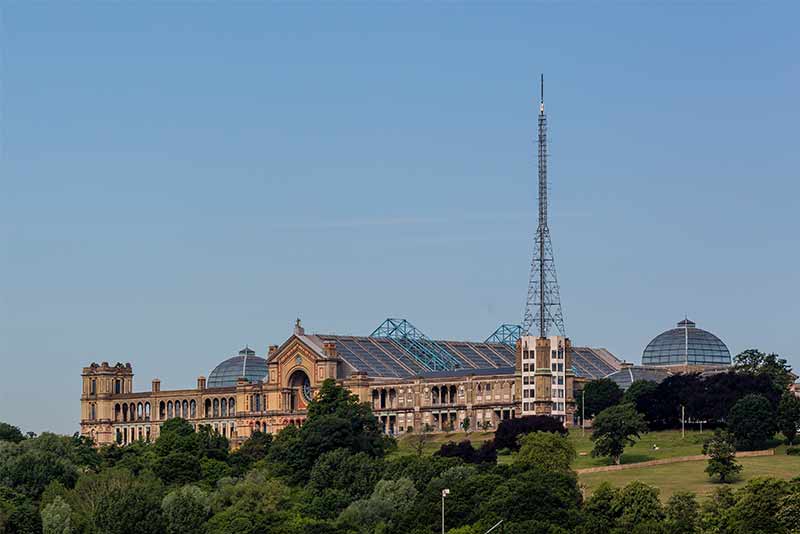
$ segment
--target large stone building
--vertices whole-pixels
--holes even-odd
[[[198,377],[195,389],[162,391],[158,379],[152,380],[150,391],[134,391],[134,372],[130,364],[94,363],[82,370],[81,433],[94,439],[97,444],[123,443],[157,438],[162,423],[173,417],[183,417],[196,427],[208,423],[235,445],[248,438],[253,431],[276,432],[285,426],[304,422],[307,404],[325,379],[332,378],[369,403],[388,434],[404,433],[428,425],[435,431],[457,429],[468,416],[473,428],[495,428],[499,421],[524,414],[547,414],[560,418],[568,427],[574,423],[574,383],[602,377],[620,368],[621,362],[606,350],[571,346],[568,338],[554,336],[549,338],[521,337],[514,346],[503,343],[452,341],[436,341],[408,333],[406,321],[391,324],[398,335],[349,336],[306,334],[298,320],[292,335],[280,346],[270,346],[266,358],[259,358],[249,346],[217,366],[208,377]]]

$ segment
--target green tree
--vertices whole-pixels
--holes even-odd
[[[794,534],[800,533],[800,493],[795,491],[783,497],[779,504],[779,510],[777,516],[777,520],[779,524],[787,533]]]
[[[187,452],[172,452],[156,460],[154,468],[155,473],[166,485],[177,484],[185,484],[198,481],[202,478],[202,467],[197,455]]]
[[[730,482],[733,477],[742,470],[742,466],[735,461],[735,455],[736,449],[734,445],[733,438],[727,431],[716,430],[713,436],[705,441],[703,447],[703,454],[709,455],[708,465],[705,470],[709,477],[718,477],[721,483],[725,483]]]
[[[612,513],[617,517],[617,525],[624,531],[631,531],[638,525],[644,523],[650,524],[660,521],[665,517],[659,497],[659,490],[638,481],[633,481],[628,484],[617,493],[611,504]]]
[[[365,453],[353,453],[346,449],[336,449],[320,456],[315,463],[310,474],[309,487],[313,492],[319,492],[328,489],[334,489],[344,492],[353,500],[367,497],[373,492],[375,485],[381,478],[383,470],[383,461],[369,456]]]
[[[633,404],[637,411],[645,416],[649,413],[653,413],[653,399],[657,394],[658,384],[648,380],[635,380],[625,391],[622,398],[622,402]]]
[[[778,408],[778,421],[777,419],[778,428],[784,435],[791,446],[794,442],[797,432],[798,425],[800,425],[800,399],[792,393],[787,391],[782,396]]]
[[[784,393],[793,380],[791,366],[788,365],[787,360],[774,353],[766,354],[756,349],[748,349],[734,357],[734,367],[735,371],[755,375],[763,375],[768,376],[777,390]]]
[[[210,512],[209,497],[202,489],[188,485],[174,490],[166,495],[161,504],[167,534],[181,534],[197,532],[202,532],[202,528]]]
[[[471,426],[471,421],[469,417],[467,415],[462,421],[460,426],[465,433],[465,434],[469,434],[469,433]]]
[[[700,532],[711,534],[727,534],[732,533],[730,512],[735,504],[736,498],[733,490],[728,486],[722,486],[713,491],[709,497],[702,503],[699,521]]]
[[[0,422],[0,441],[9,441],[14,443],[18,443],[26,439],[18,427],[9,424],[4,422]]]
[[[593,534],[611,531],[615,524],[618,516],[618,512],[613,505],[620,490],[606,481],[602,481],[592,493],[589,499],[584,503],[582,524],[579,530],[580,534]]]
[[[71,526],[71,518],[72,510],[68,503],[60,496],[56,496],[54,500],[49,504],[43,507],[41,514],[42,522],[42,530],[43,534],[71,534],[73,530]]]
[[[782,532],[779,517],[780,507],[784,497],[789,494],[789,487],[787,481],[764,477],[757,477],[747,482],[745,486],[736,492],[736,502],[730,512],[730,517],[734,532],[752,534],[770,534]]]
[[[515,458],[515,463],[527,469],[531,468],[562,473],[571,473],[571,464],[576,457],[576,452],[574,447],[568,439],[560,435],[547,432],[535,432],[521,436],[520,441],[521,447]]]
[[[591,418],[608,408],[617,405],[622,399],[623,393],[619,386],[612,379],[602,378],[604,379],[593,380],[587,383],[584,387],[581,397],[586,418]]]
[[[0,532],[4,532],[10,534],[40,534],[42,530],[41,520],[38,508],[30,497],[7,487],[0,485]]]
[[[634,444],[641,434],[647,431],[647,426],[642,415],[637,412],[631,404],[623,404],[608,408],[596,415],[593,421],[593,432],[591,439],[594,443],[592,456],[607,456],[616,464],[620,464],[622,454],[626,446]]]
[[[231,466],[235,474],[239,475],[243,474],[255,463],[265,458],[268,453],[273,441],[272,434],[255,431],[238,449],[229,455],[228,462]]]
[[[767,448],[767,441],[777,432],[776,415],[772,406],[766,398],[760,395],[750,394],[737,401],[728,415],[728,428],[735,438],[736,448],[743,450],[751,450]]]
[[[99,498],[93,519],[98,534],[163,534],[164,530],[161,511],[162,487],[158,481],[150,477],[140,476],[129,485],[113,487]]]
[[[696,497],[694,493],[686,491],[678,491],[671,496],[668,501],[665,508],[666,521],[670,534],[693,534],[697,531],[699,519],[699,505]]]
[[[377,483],[373,492],[369,498],[357,501],[346,508],[339,517],[339,522],[351,530],[365,534],[381,531],[386,531],[410,512],[416,499],[418,493],[412,481],[405,478],[395,480],[382,480]]]

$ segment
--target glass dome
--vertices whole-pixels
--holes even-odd
[[[644,350],[642,360],[642,366],[685,365],[712,366],[726,366],[731,364],[731,358],[729,350],[721,340],[713,334],[704,330],[697,328],[695,323],[686,319],[677,324],[677,328],[669,330],[655,337]]]
[[[246,347],[240,351],[237,356],[232,357],[220,363],[210,374],[207,381],[207,387],[211,388],[235,386],[238,379],[242,376],[252,382],[257,382],[265,379],[268,374],[267,361],[260,357],[256,356],[254,351],[248,347]]]

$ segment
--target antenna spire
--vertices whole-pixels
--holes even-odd
[[[541,97],[540,101],[543,105],[544,99],[544,89],[543,74],[541,74],[540,81],[540,93]]]
[[[532,328],[535,327],[540,337],[547,337],[551,328],[555,328],[562,336],[566,336],[560,299],[560,292],[557,280],[554,258],[548,223],[547,128],[547,118],[544,112],[544,104],[543,73],[540,77],[540,112],[538,118],[538,226],[536,231],[534,252],[531,267],[525,313],[522,327],[525,334],[530,335]]]

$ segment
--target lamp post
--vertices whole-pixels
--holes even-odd
[[[451,490],[447,489],[443,489],[441,495],[442,499],[441,520],[441,534],[445,534],[445,497],[449,496]]]

